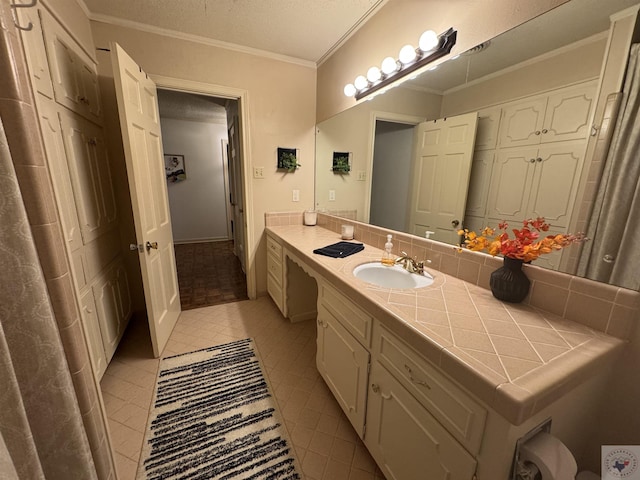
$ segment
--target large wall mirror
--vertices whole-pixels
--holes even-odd
[[[543,15],[451,59],[388,91],[316,125],[316,209],[340,216],[449,243],[458,244],[457,230],[461,227],[477,230],[504,220],[515,226],[526,218],[544,216],[552,226],[551,233],[575,232],[577,211],[580,206],[589,165],[584,165],[585,151],[592,128],[596,93],[607,46],[610,16],[637,4],[639,0],[572,0]],[[537,265],[576,274],[579,252],[572,255],[569,249],[539,258]],[[422,160],[434,154],[432,149],[449,152],[446,164],[428,164]],[[334,168],[335,156],[348,157],[348,172]],[[439,138],[449,138],[460,145],[441,144]]]

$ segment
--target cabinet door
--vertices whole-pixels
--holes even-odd
[[[497,144],[500,121],[502,110],[501,108],[495,108],[491,109],[478,111],[478,117],[477,130],[475,144],[475,151],[479,150],[494,149]]]
[[[75,112],[94,121],[100,121],[101,111],[100,97],[98,88],[97,71],[94,61],[83,51],[77,43],[64,29],[61,25],[47,13],[43,11],[43,25],[44,35],[53,85],[53,89],[56,101]]]
[[[21,35],[34,90],[53,100],[53,90],[42,29],[38,8],[20,8],[16,10],[21,25],[28,25],[30,22],[34,27],[29,31],[21,31]]]
[[[487,216],[498,221],[504,220],[521,222],[527,216],[527,206],[538,150],[538,148],[500,150],[494,165],[488,199]]]
[[[81,308],[81,315],[84,327],[85,334],[88,345],[91,362],[98,379],[101,379],[107,367],[107,361],[101,335],[96,306],[94,300],[93,293],[90,289],[80,298]]]
[[[62,130],[55,102],[44,97],[38,95],[38,111],[40,119],[40,123],[45,149],[58,209],[60,216],[64,237],[70,251],[74,251],[82,246],[82,239],[74,197],[72,185],[66,157]]]
[[[69,112],[61,112],[61,121],[69,170],[70,170],[83,240],[86,244],[98,237],[114,224],[116,217],[116,206],[111,174],[101,128]]]
[[[102,343],[107,363],[111,360],[125,329],[131,308],[126,277],[126,272],[122,263],[118,262],[106,270],[103,276],[96,282],[92,288],[97,310]]]
[[[568,227],[578,186],[583,160],[585,145],[581,142],[568,143],[558,144],[541,147],[536,157],[535,170],[532,182],[531,191],[528,201],[528,216],[533,217],[543,216],[555,228],[564,228]]]
[[[469,185],[469,189],[465,211],[465,216],[475,216],[482,217],[486,214],[487,202],[487,197],[489,189],[495,154],[495,150],[486,150],[484,151],[478,151],[474,152]]]
[[[367,417],[367,429],[365,437],[365,444],[388,480],[471,480],[476,470],[476,461],[434,418],[386,369],[376,362],[372,366]]]
[[[320,305],[318,311],[317,354],[316,358],[318,370],[358,434],[362,437],[364,427],[367,387],[368,366],[370,354],[339,322],[330,312]]]
[[[529,145],[534,145],[540,143],[545,113],[546,103],[546,97],[541,97],[536,99],[510,104],[504,107],[502,113],[500,133],[500,147],[511,147]]]
[[[585,86],[565,90],[549,96],[541,138],[542,143],[572,140],[583,140],[587,138],[595,91],[595,85],[591,83]]]

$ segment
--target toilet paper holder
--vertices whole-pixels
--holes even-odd
[[[517,440],[512,463],[511,471],[509,479],[512,480],[517,480],[517,463],[519,459],[520,455],[520,450],[521,446],[536,435],[541,432],[551,433],[551,427],[552,419],[548,418],[542,422]]]

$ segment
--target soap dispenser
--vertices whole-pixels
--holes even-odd
[[[393,243],[391,242],[392,238],[391,234],[387,235],[387,240],[384,246],[384,250],[383,255],[381,261],[382,264],[388,266],[392,266],[396,263],[392,253]]]

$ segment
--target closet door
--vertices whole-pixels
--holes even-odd
[[[584,86],[563,91],[549,96],[541,138],[543,143],[573,140],[585,140],[588,134],[595,91],[595,84],[591,84]]]
[[[541,147],[536,157],[535,170],[532,180],[531,192],[528,201],[528,216],[533,217],[543,216],[553,226],[557,228],[564,228],[568,227],[581,172],[585,146],[583,142],[572,142],[545,146]]]
[[[116,205],[112,179],[101,128],[74,114],[67,112],[61,112],[61,121],[68,164],[71,175],[83,240],[85,244],[90,242],[112,227],[116,219]]]
[[[40,118],[40,124],[55,195],[60,216],[64,237],[70,251],[74,251],[82,247],[82,239],[71,179],[66,157],[62,129],[55,103],[43,97],[38,97],[38,110]]]
[[[31,31],[24,31],[22,34],[22,39],[33,86],[34,90],[44,95],[50,99],[54,99],[50,72],[48,63],[39,12],[38,8],[21,8],[16,10],[21,25],[28,25],[30,22],[33,26]]]
[[[546,97],[539,97],[539,98],[511,104],[504,107],[500,124],[500,147],[512,147],[530,145],[534,145],[540,143],[545,116],[546,104]]]
[[[529,198],[538,150],[536,147],[521,149],[511,149],[499,151],[493,170],[487,208],[487,216],[492,219],[492,224],[505,220],[519,223],[527,217],[527,203]]]

